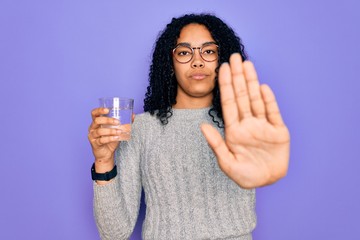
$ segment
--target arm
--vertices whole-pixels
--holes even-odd
[[[118,174],[113,181],[105,185],[100,185],[94,182],[94,212],[96,223],[102,240],[103,239],[128,239],[133,231],[138,215],[140,205],[141,189],[141,184],[138,148],[134,142],[134,138],[133,136],[131,142],[121,142],[121,145],[116,154],[116,159],[118,170]]]
[[[116,163],[118,171],[118,175],[113,179],[108,182],[104,181],[98,181],[93,183],[94,191],[94,214],[99,233],[102,239],[128,239],[133,231],[137,218],[139,209],[141,193],[141,183],[139,163],[140,159],[140,142],[139,140],[137,122],[135,121],[132,127],[132,136],[130,141],[116,142],[112,141],[113,137],[101,133],[105,131],[112,131],[115,129],[110,129],[99,128],[93,131],[89,139],[92,143],[94,155],[99,156],[101,152],[97,146],[97,143],[106,150],[114,146],[118,146],[118,148],[111,151],[103,151],[102,153],[106,152],[105,156],[114,156],[111,161],[106,158],[96,158],[95,165],[104,166],[109,165],[109,167],[104,169],[104,172],[108,171]],[[106,121],[101,118],[96,121]]]

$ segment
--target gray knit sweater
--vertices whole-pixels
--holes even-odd
[[[200,130],[201,123],[211,123],[215,126],[208,113],[209,108],[202,109],[173,109],[173,115],[164,127],[157,118],[147,113],[136,116],[132,129],[132,139],[127,142],[121,142],[116,154],[116,161],[118,168],[118,175],[112,182],[101,186],[94,183],[94,212],[97,225],[101,238],[109,240],[128,239],[134,228],[139,210],[141,191],[142,187],[145,193],[146,213],[142,235],[143,239],[165,240],[176,239],[182,240],[205,239],[252,239],[251,234],[256,225],[255,204],[255,190],[244,190],[227,177],[220,169],[216,159]]]

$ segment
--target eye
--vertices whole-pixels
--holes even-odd
[[[213,44],[210,45],[206,46],[205,45],[202,49],[202,54],[207,55],[212,55],[217,54],[217,46]]]
[[[193,54],[192,53],[188,51],[184,50],[182,51],[176,51],[177,55],[181,56],[185,56]]]
[[[209,49],[208,50],[204,50],[203,53],[204,54],[213,54],[217,53],[213,50]]]
[[[186,46],[180,46],[182,45],[178,46],[175,50],[175,52],[174,52],[176,56],[181,57],[191,56],[193,53],[192,54],[192,49]]]

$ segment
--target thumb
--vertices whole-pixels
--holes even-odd
[[[212,126],[209,124],[202,124],[201,126],[201,130],[205,138],[210,146],[213,150],[215,153],[215,149],[216,149],[220,146],[222,141],[223,141],[222,137],[218,131]]]
[[[135,118],[135,114],[133,112],[132,117],[132,124],[134,122]]]
[[[234,156],[230,151],[224,140],[218,131],[212,126],[208,124],[202,124],[201,126],[201,130],[207,141],[217,158],[218,164],[221,170],[227,175],[231,178],[232,172],[232,166],[234,162]]]
[[[214,127],[209,124],[202,124],[201,126],[201,130],[207,141],[217,158],[219,163],[220,167],[224,167],[226,166],[228,161],[233,158],[233,156],[221,135],[220,134]]]

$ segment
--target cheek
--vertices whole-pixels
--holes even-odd
[[[214,74],[216,74],[216,70],[218,67],[219,66],[217,62],[214,62],[211,66],[212,71],[213,69]]]
[[[187,67],[183,65],[185,64],[178,65],[180,64],[174,64],[174,73],[177,79],[179,80],[179,78],[184,78],[184,75],[186,75],[187,68],[185,68]]]

